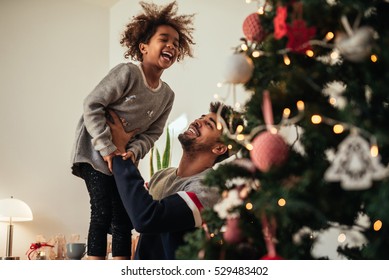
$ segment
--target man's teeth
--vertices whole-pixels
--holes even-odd
[[[196,135],[197,136],[199,136],[198,132],[192,128],[189,128],[188,131]]]

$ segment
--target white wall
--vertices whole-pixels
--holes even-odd
[[[26,251],[39,233],[49,238],[61,233],[68,237],[74,233],[80,234],[82,241],[86,238],[89,219],[89,199],[83,181],[70,174],[70,156],[76,124],[82,112],[82,100],[112,67],[123,60],[123,48],[119,45],[120,33],[129,19],[141,10],[136,0],[121,0],[110,9],[106,5],[116,1],[88,0],[0,0],[0,126],[2,131],[0,139],[1,154],[0,169],[0,199],[13,196],[29,204],[34,214],[34,221],[15,224],[13,255],[26,259]],[[196,13],[195,24],[195,59],[188,58],[164,72],[163,78],[176,91],[176,100],[169,122],[185,112],[190,121],[208,110],[208,105],[216,92],[225,97],[226,87],[218,89],[215,84],[223,80],[222,73],[223,66],[233,47],[237,46],[242,35],[241,26],[246,16],[255,11],[255,4],[246,4],[244,0],[202,0],[190,1],[180,0],[178,13]],[[0,256],[5,256],[6,224],[0,223]],[[173,165],[177,165],[181,152],[179,142],[174,142]],[[147,156],[140,167],[147,181],[149,175]],[[246,96],[238,86],[238,99],[245,100]],[[164,145],[164,135],[156,145]],[[153,1],[158,5],[169,1]]]
[[[60,232],[68,237],[73,233],[79,233],[84,240],[87,232],[89,215],[88,195],[82,180],[70,174],[70,155],[76,124],[82,112],[82,101],[85,96],[107,71],[109,67],[109,8],[82,1],[70,0],[0,0],[0,125],[1,131],[0,144],[1,150],[0,173],[0,199],[13,196],[26,202],[32,209],[35,219],[31,222],[15,223],[13,255],[26,259],[25,253],[37,235],[41,234],[49,238]],[[5,256],[6,224],[0,222],[0,256]]]

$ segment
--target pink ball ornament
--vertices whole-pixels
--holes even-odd
[[[227,242],[231,244],[236,244],[242,241],[243,239],[241,230],[239,226],[239,218],[237,217],[230,217],[228,218],[227,219],[226,226],[226,230],[223,235],[224,240]]]
[[[259,170],[263,172],[267,172],[272,167],[276,167],[280,166],[285,163],[288,157],[289,153],[289,148],[287,144],[281,135],[272,133],[267,131],[260,134],[256,137],[252,143],[253,148],[250,152],[250,156],[253,163]]]
[[[260,258],[260,260],[284,260],[284,258],[280,257],[282,256],[276,255],[272,256],[268,254]]]
[[[265,37],[265,32],[263,28],[262,27],[258,13],[252,13],[244,20],[243,25],[243,32],[247,40],[259,43],[262,42]]]

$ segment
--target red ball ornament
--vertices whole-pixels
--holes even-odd
[[[223,235],[224,240],[229,243],[232,244],[236,244],[242,241],[242,234],[241,230],[239,226],[239,218],[237,217],[230,217],[228,218],[227,219],[226,226],[226,230]]]
[[[253,163],[259,170],[263,172],[267,172],[272,167],[276,167],[280,166],[285,163],[288,157],[289,152],[289,148],[287,144],[281,135],[272,133],[267,131],[260,134],[256,137],[252,143],[253,148],[250,152],[250,156]]]
[[[243,25],[243,32],[247,40],[250,41],[258,42],[258,43],[262,42],[265,37],[265,32],[262,26],[260,21],[259,14],[257,13],[252,13],[244,20]]]

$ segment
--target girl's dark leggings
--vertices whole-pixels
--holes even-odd
[[[83,163],[81,166],[81,176],[85,181],[90,197],[90,207],[91,211],[87,245],[87,254],[90,256],[106,256],[107,250],[107,234],[112,234],[112,256],[122,256],[130,258],[131,254],[131,231],[133,227],[120,198],[113,175],[112,177],[95,170],[90,164]]]

